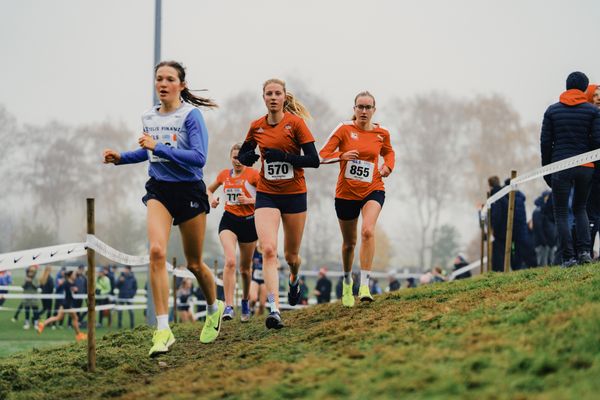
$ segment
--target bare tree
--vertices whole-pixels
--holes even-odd
[[[398,129],[398,151],[397,158],[406,180],[407,197],[413,200],[415,213],[419,224],[419,265],[425,269],[428,263],[431,268],[431,254],[432,246],[436,241],[441,216],[448,203],[457,191],[457,177],[462,174],[461,168],[464,164],[464,149],[466,145],[462,139],[466,128],[464,120],[464,103],[441,93],[431,93],[426,95],[421,95],[407,101],[396,100],[393,106],[395,123]]]
[[[523,125],[519,114],[504,97],[496,94],[486,96],[478,96],[467,103],[465,117],[468,122],[468,135],[469,145],[465,153],[469,161],[467,168],[462,175],[464,188],[466,194],[472,203],[480,203],[485,198],[485,194],[488,190],[487,183],[487,177],[494,175],[502,177],[509,177],[512,169],[523,172],[540,167],[539,144],[539,126],[533,125]],[[541,179],[539,184],[531,186],[536,190],[543,190],[543,183]]]

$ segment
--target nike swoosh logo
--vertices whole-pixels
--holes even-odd
[[[70,249],[72,250],[68,250],[68,254],[72,253],[75,249]]]
[[[217,326],[214,328],[218,333],[220,325],[221,321],[221,318],[218,319],[218,323]]]
[[[24,256],[21,256],[21,257],[14,259],[14,263],[16,263]]]
[[[52,257],[58,253],[58,251],[54,252],[52,252],[50,253],[50,257]]]
[[[32,259],[35,260],[42,254],[40,252],[38,255],[34,256],[32,256]]]

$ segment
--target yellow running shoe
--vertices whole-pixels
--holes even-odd
[[[219,334],[221,326],[221,322],[223,317],[225,306],[222,300],[217,300],[218,311],[211,315],[206,315],[206,320],[202,329],[200,336],[200,341],[205,344],[213,342]]]
[[[371,294],[368,286],[366,285],[361,285],[359,289],[359,298],[361,302],[370,302],[374,301],[374,299]]]
[[[149,352],[149,357],[154,357],[168,352],[170,346],[175,342],[175,338],[170,329],[162,329],[160,330],[155,330],[153,336],[152,341],[153,345]]]
[[[353,295],[353,281],[351,280],[349,284],[346,284],[344,280],[343,282],[343,286],[342,301],[343,306],[349,307],[353,307],[355,303],[355,299]]]

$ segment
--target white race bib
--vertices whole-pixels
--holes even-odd
[[[241,188],[226,188],[224,190],[226,197],[226,204],[229,205],[239,205],[239,196],[244,193],[243,192]]]
[[[345,178],[369,183],[373,181],[372,180],[374,169],[374,163],[363,160],[349,160],[346,165]]]
[[[151,136],[155,140],[156,144],[160,143],[170,147],[177,148],[177,144],[176,135],[172,133],[152,133]],[[153,152],[149,150],[149,162],[169,162],[169,160],[158,157]]]
[[[261,269],[254,269],[252,275],[253,279],[256,280],[263,280],[263,270]]]
[[[294,178],[294,171],[293,167],[290,163],[278,161],[269,163],[265,161],[264,166],[264,177],[268,180],[279,180],[290,179]]]

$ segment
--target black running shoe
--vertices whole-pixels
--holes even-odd
[[[267,329],[278,329],[276,330],[283,328],[284,326],[281,319],[280,313],[275,311],[276,312],[270,312],[265,321]]]
[[[578,260],[578,264],[582,265],[587,264],[593,262],[593,261],[589,252],[583,252],[579,255]]]
[[[294,285],[289,284],[288,299],[288,304],[292,306],[298,305],[300,298],[301,291],[300,293],[299,279],[298,282]]]

